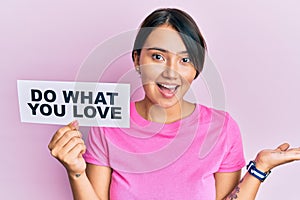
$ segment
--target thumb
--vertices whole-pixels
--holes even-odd
[[[73,130],[79,130],[79,124],[77,120],[72,121],[70,124],[67,125]]]
[[[282,144],[279,146],[278,146],[276,150],[285,151],[291,146],[287,143],[284,143]]]

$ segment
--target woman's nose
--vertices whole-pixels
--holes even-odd
[[[175,79],[178,78],[179,75],[176,70],[177,69],[176,62],[172,61],[168,61],[170,62],[167,62],[165,67],[163,73],[162,72],[163,77],[171,79]]]

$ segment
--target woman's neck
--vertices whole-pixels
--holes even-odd
[[[165,108],[158,105],[156,105],[151,102],[146,98],[138,102],[136,102],[136,109],[139,114],[146,120],[160,123],[171,123],[182,119],[188,116],[194,111],[195,107],[195,105],[189,102],[182,100],[170,107]]]

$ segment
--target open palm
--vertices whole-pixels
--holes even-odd
[[[257,168],[261,170],[266,172],[272,169],[277,166],[287,163],[297,160],[300,160],[300,148],[290,148],[290,145],[287,143],[283,143],[275,149],[274,150],[268,149],[263,150],[257,155],[256,160],[255,158]]]

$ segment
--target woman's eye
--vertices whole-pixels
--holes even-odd
[[[164,57],[162,55],[158,54],[153,54],[152,57],[153,59],[163,61],[164,59]]]
[[[187,63],[191,62],[190,61],[190,58],[182,58],[182,62]]]

